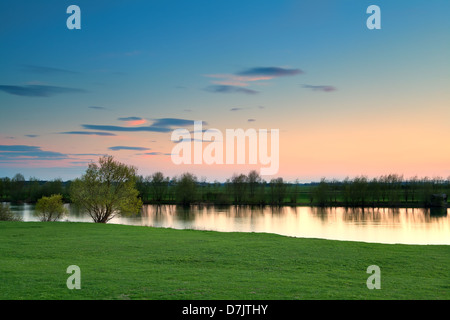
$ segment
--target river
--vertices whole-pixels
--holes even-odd
[[[210,206],[193,206],[188,209],[173,205],[164,205],[159,207],[154,205],[144,205],[139,215],[128,217],[115,217],[108,223],[180,229],[210,230],[225,232],[258,232],[271,233],[295,237],[316,238],[381,243],[422,244],[450,244],[450,220],[449,209],[436,210],[411,208],[400,208],[396,209],[388,208],[348,208],[288,207],[270,207],[228,206],[224,207]],[[11,205],[11,209],[25,221],[39,221],[34,215],[34,205],[23,204],[21,205]],[[86,222],[93,222],[90,217],[81,213],[68,204],[69,214],[61,221]]]

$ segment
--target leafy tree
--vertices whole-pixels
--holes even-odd
[[[319,184],[314,188],[313,193],[313,197],[318,206],[319,206],[323,207],[327,205],[327,201],[329,198],[330,187],[328,182],[327,182],[325,178],[322,178]]]
[[[189,173],[183,173],[180,178],[176,180],[176,198],[178,203],[184,206],[188,206],[196,200],[197,186],[197,178],[193,174]]]
[[[342,190],[343,200],[346,207],[349,206],[350,206],[351,198],[351,185],[352,183],[349,177],[346,177],[343,182],[342,185]]]
[[[420,182],[419,181],[419,177],[418,179],[417,175],[413,177],[409,180],[410,189],[411,201],[414,203],[416,201],[417,191],[419,187]]]
[[[241,204],[245,198],[246,193],[247,189],[247,178],[248,177],[243,174],[238,175],[234,174],[229,182],[229,187],[230,185],[232,195],[234,199],[234,203],[237,204]]]
[[[352,184],[353,190],[352,195],[353,193],[353,204],[358,206],[361,205],[365,207],[368,194],[368,181],[367,177],[363,176],[361,176],[355,178]]]
[[[41,190],[39,181],[37,178],[31,177],[28,182],[27,189],[28,196],[27,197],[27,201],[33,202],[33,203],[37,201],[40,197]]]
[[[372,206],[375,206],[375,201],[378,205],[379,202],[380,196],[380,184],[377,178],[373,178],[369,183],[368,189],[372,200]]]
[[[144,201],[147,201],[149,196],[149,190],[150,182],[151,178],[148,176],[144,178],[142,175],[137,175],[136,178],[136,182],[135,186],[139,193],[139,197]]]
[[[274,204],[281,205],[286,195],[287,187],[287,185],[286,185],[281,177],[277,178],[270,181],[271,199],[271,203]]]
[[[297,178],[293,184],[291,184],[291,186],[289,196],[289,200],[291,204],[295,204],[297,202],[299,181]]]
[[[53,179],[55,180],[48,181],[43,185],[42,190],[42,195],[45,196],[49,196],[57,194],[63,194],[63,183],[61,179]]]
[[[153,196],[153,200],[158,203],[161,203],[166,195],[168,191],[169,181],[170,181],[169,177],[164,177],[164,174],[161,172],[157,172],[152,175],[151,176],[149,180],[150,180],[151,190]]]
[[[59,195],[53,195],[49,197],[44,196],[37,201],[35,215],[39,217],[41,221],[45,222],[52,221],[58,221],[61,217],[67,213],[67,209],[64,206],[62,199],[62,195],[58,194]]]
[[[247,177],[248,189],[248,194],[250,202],[255,200],[255,196],[259,185],[260,184],[262,179],[259,174],[256,170],[251,170],[253,171],[250,171]]]
[[[2,189],[0,195],[0,199],[5,200],[10,199],[11,187],[11,180],[9,177],[5,177],[0,179],[2,187]]]
[[[18,172],[11,180],[11,191],[10,189],[11,195],[11,200],[14,202],[18,202],[22,200],[24,200],[24,195],[25,179],[23,175],[19,173]]]
[[[335,206],[337,202],[337,196],[339,189],[340,183],[337,179],[333,179],[330,183],[330,190],[331,188],[330,197],[330,203],[334,202]]]
[[[137,214],[142,206],[142,202],[138,197],[139,192],[135,187],[137,169],[135,167],[126,165],[114,160],[113,156],[105,156],[100,158],[98,164],[94,163],[89,164],[85,174],[79,179],[74,180],[71,185],[71,198],[75,205],[86,211],[93,220],[97,223],[106,223],[117,215],[126,215]]]
[[[5,187],[4,179],[2,177],[0,180],[0,201],[2,200],[4,195]]]

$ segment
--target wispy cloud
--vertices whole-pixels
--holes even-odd
[[[176,118],[160,118],[158,119],[153,119],[154,121],[153,126],[162,127],[184,127],[189,126],[194,124],[194,121],[192,120]],[[202,121],[203,126],[208,124],[204,121]]]
[[[69,131],[67,132],[60,132],[59,134],[77,135],[89,135],[106,136],[116,136],[115,134],[107,132],[103,132],[87,131]]]
[[[107,155],[108,154],[104,154],[90,153],[80,153],[76,154],[70,154],[68,155],[75,156],[95,156],[102,157]]]
[[[89,106],[88,108],[96,110],[108,110],[108,108],[99,106]]]
[[[149,152],[147,153],[142,154],[145,155],[149,155],[153,156],[158,155],[171,155],[170,153],[154,152]]]
[[[120,121],[129,121],[142,120],[142,118],[140,117],[121,117],[117,119]]]
[[[78,74],[78,72],[71,71],[69,70],[51,67],[40,66],[32,65],[24,65],[22,69],[24,72],[37,74],[44,75],[48,75],[69,74]]]
[[[302,86],[303,88],[310,89],[314,91],[330,92],[338,90],[337,89],[337,88],[333,86],[327,85],[308,85],[306,84]]]
[[[170,128],[162,127],[147,126],[131,127],[127,127],[111,125],[94,125],[84,124],[81,126],[85,129],[94,130],[108,131],[129,132],[158,132],[162,133],[169,132],[173,129]]]
[[[250,77],[256,77],[269,78],[269,79],[277,77],[292,76],[304,73],[302,70],[298,69],[290,69],[278,67],[255,67],[257,68],[253,68],[247,69],[237,73],[237,75],[241,76]]]
[[[68,157],[67,155],[62,153],[42,150],[41,147],[36,146],[20,145],[0,145],[0,160],[12,160],[16,161],[21,160],[56,160],[67,159]]]
[[[153,119],[154,122],[149,126],[138,126],[128,127],[112,125],[94,125],[84,124],[81,126],[85,129],[104,131],[133,132],[157,132],[164,133],[172,131],[175,128],[193,126],[194,124],[194,120],[183,119],[175,118],[162,118],[158,119]],[[207,125],[207,123],[203,121],[203,125]]]
[[[132,116],[134,117],[122,117],[117,119],[120,121],[128,122],[126,123],[131,126],[135,126],[143,124],[147,122],[148,121],[140,117],[136,117]]]
[[[0,90],[13,95],[31,97],[48,97],[53,96],[59,94],[82,93],[86,92],[85,90],[76,88],[70,88],[54,86],[40,85],[28,85],[24,86],[8,85],[0,85]]]
[[[277,67],[257,67],[248,69],[232,74],[207,74],[206,77],[218,79],[211,82],[215,85],[207,88],[208,91],[219,93],[236,93],[255,94],[259,92],[251,89],[245,88],[250,85],[264,80],[269,80],[280,77],[292,76],[304,73],[301,69],[292,69]]]
[[[142,151],[147,150],[152,150],[149,148],[139,147],[121,146],[112,146],[114,147],[109,147],[109,150],[115,151],[126,150]]]
[[[39,135],[33,134],[28,134],[24,136],[27,136],[25,137],[34,138],[39,137]]]
[[[241,93],[251,95],[257,94],[260,92],[258,91],[241,87],[232,85],[213,85],[215,86],[210,86],[206,88],[207,91],[215,93]]]

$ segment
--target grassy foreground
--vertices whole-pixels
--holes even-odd
[[[268,234],[248,233],[226,233],[102,224],[59,222],[0,222],[0,299],[230,299],[235,300],[268,299],[280,300],[289,299],[450,299],[450,246],[422,246],[377,244],[294,238]],[[65,283],[69,276],[66,272],[68,265],[78,265],[81,270],[81,290],[69,290]],[[378,265],[381,270],[381,290],[369,290],[365,284],[369,275],[366,271],[369,265]]]

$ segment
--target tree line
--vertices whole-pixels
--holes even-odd
[[[286,182],[280,177],[267,181],[262,178],[257,171],[251,171],[247,174],[235,174],[224,182],[206,182],[205,178],[200,178],[189,172],[173,177],[165,176],[161,171],[148,176],[134,175],[133,180],[138,196],[143,203],[156,204],[177,204],[186,206],[196,203],[205,203],[221,205],[302,205],[329,206],[364,207],[407,206],[427,207],[433,205],[433,195],[450,194],[450,177],[446,179],[439,178],[417,177],[406,179],[402,175],[391,174],[370,179],[364,176],[359,176],[352,179],[336,180],[323,179],[319,182],[306,184],[302,184],[298,182]],[[36,178],[32,178],[26,181],[23,175],[17,174],[12,178],[0,178],[0,201],[36,203],[40,198],[57,194],[61,195],[64,202],[72,202],[71,191],[73,181],[63,181],[59,179],[48,181],[40,181]]]
[[[427,177],[421,178],[416,176],[405,180],[402,175],[390,174],[370,179],[365,176],[360,176],[353,179],[346,178],[343,181],[322,179],[314,188],[311,194],[311,203],[320,206],[334,206],[339,205],[349,207],[365,207],[402,206],[406,205],[424,207],[447,205],[448,200],[447,196],[450,192],[450,177],[444,179],[439,177],[431,179]]]
[[[68,192],[70,183],[70,181],[64,182],[60,179],[56,179],[49,181],[42,181],[36,178],[32,177],[28,180],[25,180],[25,177],[19,173],[12,178],[6,177],[0,178],[0,201],[6,201],[16,203],[22,202],[31,203],[36,203],[37,200],[45,196],[50,196],[56,194],[61,194],[66,201],[70,200]]]

